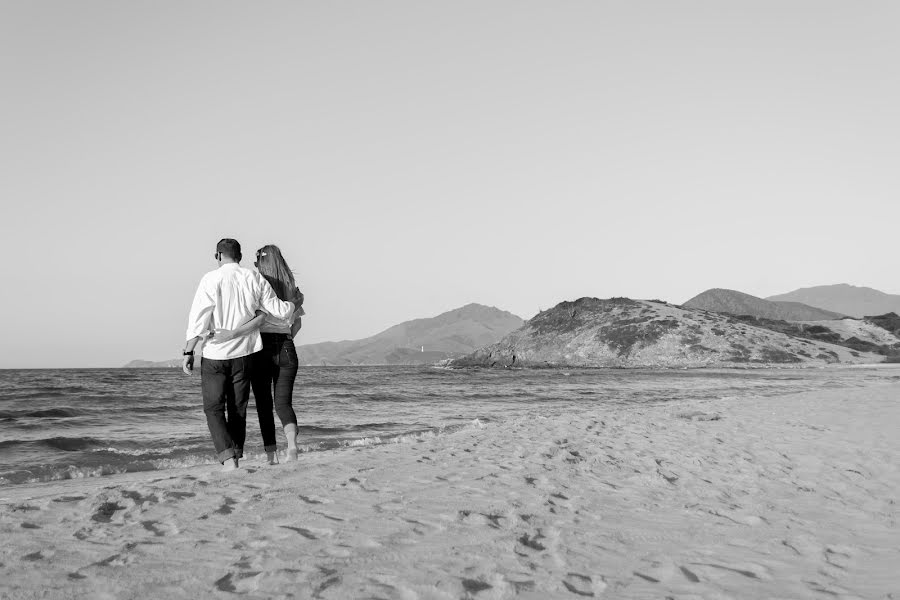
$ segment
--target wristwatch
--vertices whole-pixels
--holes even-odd
[[[194,351],[183,351],[183,356],[192,356],[194,355]]]

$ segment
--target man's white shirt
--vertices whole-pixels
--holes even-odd
[[[200,282],[191,307],[186,335],[187,341],[198,336],[205,338],[215,329],[235,329],[255,317],[257,308],[277,318],[288,319],[295,311],[294,303],[279,300],[270,284],[257,272],[234,263],[225,263],[217,269],[204,275]],[[258,330],[225,342],[217,342],[214,337],[203,344],[202,354],[204,358],[223,360],[246,356],[262,349],[262,343]]]

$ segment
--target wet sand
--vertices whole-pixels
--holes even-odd
[[[270,466],[248,462],[235,474],[214,473],[209,466],[0,489],[0,597],[5,598],[359,598],[900,598],[900,384],[776,397],[683,402],[641,407],[601,407],[562,417],[533,416],[411,443],[302,455],[299,462]]]

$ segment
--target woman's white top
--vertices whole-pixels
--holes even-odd
[[[286,319],[275,317],[267,313],[263,324],[260,328],[260,333],[271,333],[290,334],[292,326],[296,319],[306,314],[300,305],[295,312]]]

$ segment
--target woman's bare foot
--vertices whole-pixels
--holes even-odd
[[[289,423],[283,426],[288,445],[287,454],[287,461],[296,461],[298,458],[297,441],[298,429],[296,423]]]
[[[237,458],[232,458],[225,461],[221,470],[223,472],[230,472],[238,469],[239,467]]]
[[[276,451],[267,451],[267,463],[270,465],[274,465],[278,464],[278,460]]]

